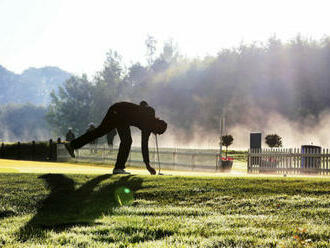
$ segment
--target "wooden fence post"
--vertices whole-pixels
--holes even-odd
[[[21,155],[21,144],[18,140],[17,147],[17,153],[16,154],[17,158],[15,159],[20,159]]]
[[[49,159],[51,162],[53,155],[52,146],[53,142],[51,138],[49,141]]]
[[[0,155],[2,159],[3,158],[5,157],[5,147],[3,142],[1,145]]]
[[[215,170],[218,171],[218,155],[216,152],[215,159]]]
[[[34,139],[32,142],[31,153],[31,159],[34,160],[35,160],[36,148]]]
[[[173,163],[172,161],[173,165],[174,169],[175,169],[176,163],[176,153],[174,150],[173,155]]]
[[[248,149],[247,158],[247,172],[250,173],[250,149]]]
[[[103,161],[105,164],[106,158],[106,144],[104,143],[102,153]]]
[[[195,166],[195,154],[193,154],[192,157],[191,162],[192,166],[192,170],[194,170]]]
[[[327,175],[330,174],[328,161],[329,161],[329,151],[327,147],[326,152],[326,156],[327,154],[326,159],[326,163],[325,161],[326,165],[326,173]]]

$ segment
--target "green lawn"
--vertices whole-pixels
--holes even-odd
[[[146,176],[142,175],[134,176],[55,174],[30,174],[0,173],[0,247],[330,247],[330,178],[238,177]]]

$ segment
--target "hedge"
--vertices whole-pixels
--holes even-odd
[[[7,159],[27,160],[40,161],[57,161],[57,148],[56,143],[51,140],[48,141],[44,141],[38,142],[33,141],[28,143],[22,143],[20,142],[9,144],[2,143],[0,149],[0,158]]]

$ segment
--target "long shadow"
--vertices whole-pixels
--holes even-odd
[[[5,218],[10,217],[15,215],[15,212],[10,210],[6,210],[4,211],[0,211],[0,220]]]
[[[40,202],[36,213],[29,222],[24,225],[19,231],[18,238],[21,242],[33,238],[40,238],[45,237],[47,230],[61,231],[72,226],[83,225],[93,225],[96,219],[103,215],[111,215],[116,207],[126,204],[132,203],[133,199],[133,193],[142,187],[142,179],[130,175],[121,177],[114,181],[98,189],[96,189],[101,182],[112,177],[112,175],[105,175],[99,176],[87,182],[76,190],[75,183],[71,178],[61,174],[46,174],[39,177],[45,181],[46,185],[51,191],[47,198]]]

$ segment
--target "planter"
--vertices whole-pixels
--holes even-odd
[[[222,161],[221,166],[219,166],[219,171],[222,172],[230,172],[232,168],[233,162],[232,160],[224,160],[226,161]]]

